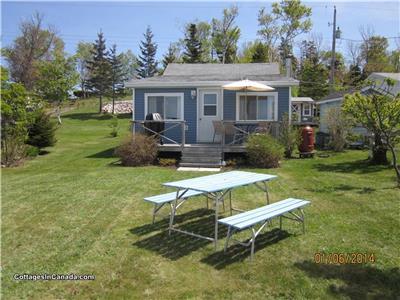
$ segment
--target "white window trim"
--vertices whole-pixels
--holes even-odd
[[[181,103],[180,108],[181,106],[180,117],[177,119],[164,119],[167,121],[183,121],[184,119],[184,93],[145,93],[144,96],[145,105],[144,116],[144,121],[145,119],[145,118],[148,113],[148,97],[154,97],[158,96],[169,97],[179,97]]]
[[[216,103],[214,104],[205,104],[203,98],[202,109],[201,107],[202,112],[202,116],[205,117],[217,117],[219,114],[219,103],[218,99],[219,95],[219,91],[215,90],[206,90],[202,91],[203,95],[208,94],[216,95]],[[205,115],[204,112],[204,107],[206,106],[214,106],[216,107],[216,111],[215,115]]]
[[[277,121],[278,119],[278,92],[239,92],[241,93],[236,93],[236,121],[256,121],[254,122],[261,121]],[[248,120],[240,120],[239,116],[240,116],[239,110],[240,108],[240,96],[272,96],[274,99],[274,119],[268,119]],[[257,105],[258,107],[258,102]]]
[[[303,108],[302,112],[303,116],[312,116],[312,107],[311,103],[303,103]],[[307,114],[306,115],[305,110],[306,104],[309,108],[309,113]]]

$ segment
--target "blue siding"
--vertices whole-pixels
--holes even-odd
[[[224,90],[224,120],[236,120],[236,92],[232,91]],[[276,87],[274,92],[278,92],[278,118],[280,121],[284,112],[289,113],[289,87]]]
[[[135,109],[134,107],[135,120],[144,120],[144,110],[145,106],[144,101],[144,93],[184,93],[184,118],[186,121],[187,128],[186,135],[186,143],[196,143],[197,129],[196,131],[197,121],[197,100],[191,97],[191,91],[196,90],[196,86],[192,88],[136,88],[135,91]],[[224,120],[235,120],[236,116],[236,92],[232,91],[224,90],[223,95],[223,116]],[[275,92],[278,92],[278,118],[281,119],[283,112],[289,112],[289,87],[277,87]],[[179,126],[166,132],[168,137],[180,142],[181,138],[181,130]]]
[[[135,109],[134,107],[135,120],[144,120],[145,114],[144,93],[184,93],[184,118],[186,121],[187,128],[186,135],[186,143],[196,143],[196,139],[197,113],[197,104],[196,99],[191,98],[191,90],[195,90],[197,88],[145,88],[147,89],[140,88],[136,88],[135,91]],[[166,132],[166,136],[170,138],[179,142],[181,141],[181,129],[179,126]],[[171,124],[167,126],[172,126],[175,124]],[[170,142],[165,141],[166,143]]]

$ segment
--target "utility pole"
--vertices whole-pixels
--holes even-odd
[[[333,28],[332,45],[332,53],[331,62],[330,79],[329,81],[330,85],[330,89],[332,93],[334,90],[334,80],[335,60],[336,60],[335,56],[336,38],[336,6],[334,6]]]

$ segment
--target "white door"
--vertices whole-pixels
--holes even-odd
[[[220,89],[200,89],[198,97],[198,136],[197,138],[198,142],[209,143],[213,141],[214,130],[212,121],[217,120],[222,120],[222,98]],[[215,142],[220,141],[221,137],[216,135]]]

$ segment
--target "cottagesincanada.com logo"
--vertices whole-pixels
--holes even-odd
[[[95,275],[91,274],[54,274],[42,273],[44,274],[14,274],[13,279],[17,281],[49,281],[53,280],[64,281],[68,281],[89,280],[95,280]]]

